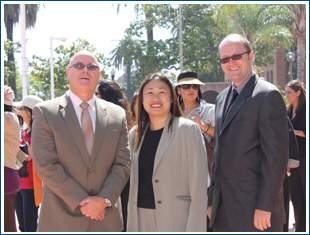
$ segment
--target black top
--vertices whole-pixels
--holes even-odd
[[[158,146],[163,130],[163,128],[158,130],[153,131],[149,129],[145,135],[140,151],[139,156],[139,170],[138,197],[138,201],[137,206],[141,208],[155,209],[155,202],[152,182],[152,178],[154,165],[155,156]]]
[[[297,130],[303,131],[305,134],[306,136],[306,111],[305,106],[302,110],[296,113],[295,117],[292,117],[292,112],[290,111],[289,110],[288,115],[292,122],[294,129]],[[306,155],[306,138],[300,137],[301,136],[296,136],[297,138],[299,153],[299,160],[301,161],[305,161]]]

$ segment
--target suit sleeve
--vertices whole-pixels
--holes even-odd
[[[189,187],[191,198],[191,202],[189,210],[189,215],[187,223],[186,232],[201,231],[206,231],[207,201],[207,194],[208,174],[207,159],[207,155],[204,142],[202,135],[198,126],[193,126],[190,131],[187,132],[188,139],[185,141],[188,143],[187,148],[188,159],[189,175]]]
[[[33,124],[32,129],[33,158],[36,164],[39,176],[40,176],[44,184],[46,184],[50,190],[63,200],[66,205],[73,211],[78,209],[79,204],[82,200],[88,196],[87,192],[66,172],[58,158],[56,144],[55,144],[53,132],[48,123],[41,108],[35,107],[33,110],[34,120]]]
[[[128,131],[125,116],[125,114],[122,122],[121,131],[117,147],[115,159],[102,187],[102,189],[99,194],[100,195],[105,198],[108,198],[114,204],[117,200],[123,189],[128,180],[130,172],[130,155],[128,139]]]
[[[288,149],[289,143],[288,132],[288,128],[285,105],[283,100],[279,92],[274,90],[266,94],[265,96],[259,112],[259,138],[261,150],[261,171],[262,173],[260,185],[259,194],[257,201],[256,208],[259,209],[272,212],[273,210],[273,206],[277,204],[275,201],[281,192],[281,190],[288,160]]]

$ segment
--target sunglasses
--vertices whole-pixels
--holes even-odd
[[[185,84],[178,86],[183,89],[187,90],[191,88],[195,89],[193,90],[198,90],[199,89],[199,85],[195,84]]]
[[[69,68],[73,68],[77,70],[83,70],[86,66],[87,68],[87,69],[91,71],[95,71],[95,70],[99,69],[99,66],[93,63],[85,65],[86,64],[80,63],[74,63],[76,64],[72,64]]]
[[[247,51],[243,52],[244,53],[236,54],[235,54],[231,56],[223,58],[220,59],[220,63],[223,64],[229,63],[231,59],[232,60],[235,60],[233,61],[240,60],[244,54],[248,54],[252,51],[250,50]]]

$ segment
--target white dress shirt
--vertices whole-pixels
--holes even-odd
[[[80,125],[82,128],[81,119],[81,115],[82,109],[80,106],[80,105],[83,101],[76,95],[70,90],[69,91],[68,89],[67,94],[70,98],[74,107],[75,112],[77,116]],[[95,94],[91,99],[86,102],[89,104],[89,108],[88,109],[92,122],[94,132],[95,132],[96,116],[96,112],[95,101],[96,99]]]

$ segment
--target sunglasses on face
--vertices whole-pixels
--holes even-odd
[[[223,58],[220,59],[220,63],[223,64],[229,63],[231,59],[232,60],[235,60],[233,61],[240,60],[244,54],[248,54],[252,51],[249,50],[242,53],[238,54],[235,54],[231,56]]]
[[[199,85],[195,84],[185,84],[178,86],[183,89],[187,90],[191,88],[195,90],[198,90],[199,89]]]
[[[93,63],[85,65],[86,64],[80,63],[77,63],[73,64],[69,67],[72,68],[73,68],[77,70],[83,70],[86,66],[88,70],[93,71],[97,70],[99,67],[99,66]]]

